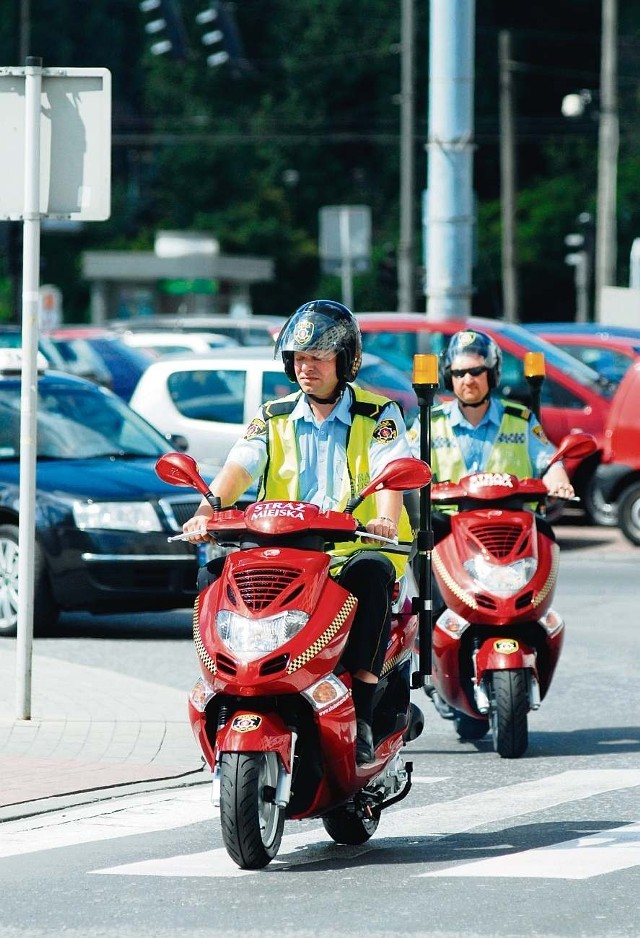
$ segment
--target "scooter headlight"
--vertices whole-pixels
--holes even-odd
[[[500,565],[490,562],[480,554],[464,562],[464,567],[482,589],[499,596],[508,596],[513,595],[522,590],[535,574],[537,567],[537,559],[533,557],[524,558],[507,565]]]
[[[289,610],[279,615],[257,619],[249,619],[231,611],[221,610],[216,615],[216,627],[221,640],[236,654],[246,660],[251,660],[276,649],[290,640],[305,626],[309,618],[309,614],[296,610]]]

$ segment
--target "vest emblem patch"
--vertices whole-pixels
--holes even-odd
[[[377,426],[373,434],[373,438],[378,442],[385,444],[394,441],[398,436],[398,429],[394,420],[390,419],[384,419]]]
[[[264,435],[266,430],[266,424],[261,418],[254,418],[247,428],[243,439],[250,440],[258,436]]]
[[[541,425],[537,423],[532,429],[533,434],[544,444],[548,444],[549,441]]]

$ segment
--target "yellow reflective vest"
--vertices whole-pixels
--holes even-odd
[[[261,411],[267,427],[267,464],[260,485],[258,498],[272,500],[299,500],[299,451],[295,434],[295,422],[288,419],[303,392],[298,392],[265,404]],[[348,384],[346,392],[352,395],[351,413],[352,421],[347,437],[345,477],[341,480],[341,491],[337,510],[343,510],[350,497],[359,493],[370,480],[369,450],[377,423],[384,410],[392,403],[387,398]],[[351,541],[337,543],[330,553],[334,556],[344,556],[345,560],[355,551],[378,548],[374,546]],[[354,511],[354,516],[363,524],[377,516],[375,496],[370,496]],[[410,546],[414,536],[406,510],[403,506],[398,527],[399,544]],[[403,573],[407,560],[407,554],[394,553],[392,549],[384,552],[394,564],[398,577]]]
[[[528,448],[528,423],[531,413],[529,409],[518,403],[503,400],[504,413],[486,464],[480,468],[487,472],[508,472],[520,478],[532,477],[533,469]],[[431,466],[434,476],[434,481],[448,481],[457,482],[470,471],[465,464],[459,444],[445,410],[440,406],[433,408],[431,420]],[[442,510],[448,511],[455,510],[455,506],[442,506]]]

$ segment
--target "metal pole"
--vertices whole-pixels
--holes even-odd
[[[414,311],[415,295],[414,226],[414,203],[415,173],[413,143],[414,133],[414,85],[415,77],[414,54],[414,0],[402,0],[401,51],[401,130],[400,153],[400,234],[398,252],[398,312],[410,312]]]
[[[575,266],[576,309],[576,322],[584,323],[588,321],[588,260],[586,251],[581,251],[577,253],[577,258]]]
[[[353,310],[352,264],[350,229],[350,218],[348,209],[341,207],[339,215],[339,227],[341,251],[341,284],[342,302],[349,310]]]
[[[475,17],[475,0],[430,0],[428,189],[427,194],[425,253],[427,313],[430,319],[467,318],[471,312],[474,211],[472,170],[473,156],[474,29]]]
[[[617,96],[617,56],[618,0],[602,0],[602,22],[598,173],[595,281],[595,321],[601,321],[602,290],[605,286],[616,285],[617,226],[616,221],[616,196],[619,131]]]
[[[42,71],[42,58],[28,56],[25,63],[25,166],[23,232],[22,329],[22,363],[20,464],[18,592],[16,705],[18,719],[30,720],[31,716],[31,686],[34,598],[35,509],[36,473],[37,366],[40,242],[40,126]]]
[[[499,35],[500,99],[500,160],[501,182],[502,238],[502,273],[503,315],[505,320],[511,322],[519,322],[518,297],[516,235],[516,162],[513,69],[511,45],[511,35],[509,31],[501,31]]]
[[[25,62],[29,54],[31,25],[30,8],[30,0],[20,0],[20,36],[19,61]]]
[[[433,601],[432,596],[432,555],[434,544],[431,511],[431,482],[420,490],[420,528],[417,534],[418,582],[418,596],[414,602],[413,610],[418,616],[419,662],[418,672],[412,676],[412,687],[425,687],[431,685],[432,662]],[[438,387],[438,359],[436,355],[419,354],[414,356],[413,385],[418,399],[420,420],[420,458],[430,465],[431,459],[431,413],[435,394]]]

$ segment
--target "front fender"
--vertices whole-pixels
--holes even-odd
[[[237,711],[217,733],[216,748],[218,752],[263,752],[272,751],[278,754],[287,772],[291,773],[292,753],[292,732],[277,715],[258,713],[248,710]]]
[[[517,670],[526,669],[531,670],[537,677],[537,656],[535,650],[520,641],[510,637],[499,638],[493,637],[484,642],[474,656],[476,682],[480,683],[485,673],[500,670]]]

